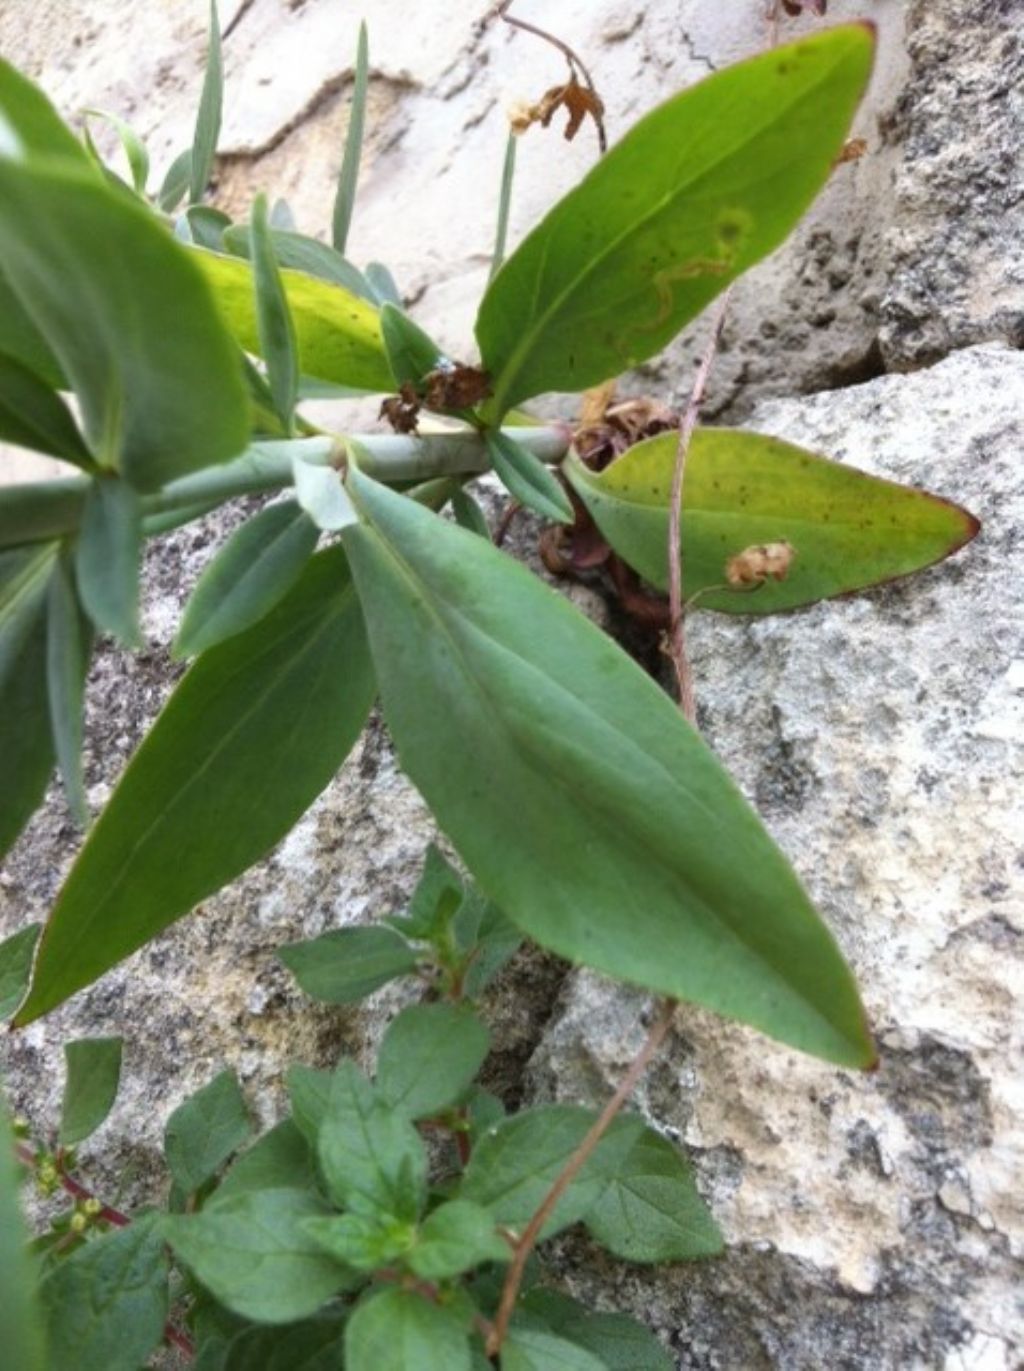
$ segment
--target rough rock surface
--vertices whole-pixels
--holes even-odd
[[[744,623],[701,615],[692,630],[703,729],[799,867],[857,969],[882,1048],[881,1070],[869,1077],[834,1071],[691,1009],[679,1011],[678,1034],[641,1089],[638,1107],[692,1150],[704,1188],[730,1242],[727,1257],[703,1266],[644,1272],[564,1245],[561,1259],[572,1284],[606,1307],[627,1307],[659,1328],[685,1368],[1013,1368],[1024,1350],[1015,1286],[1024,1240],[1019,1187],[1022,1033],[1014,1007],[1024,994],[1017,853],[1021,825],[1010,778],[1020,771],[1022,619],[1012,561],[1023,512],[1018,453],[1024,374],[1022,354],[991,346],[964,351],[928,371],[760,408],[756,426],[962,500],[985,520],[982,537],[952,563],[882,591],[772,620]],[[101,1179],[134,1166],[133,1199],[159,1185],[155,1153],[169,1108],[227,1062],[237,1067],[261,1116],[273,1117],[288,1061],[324,1062],[367,1044],[392,1002],[385,995],[367,1015],[310,1008],[272,956],[277,944],[401,905],[433,825],[374,724],[336,781],[273,857],[56,1014],[5,1043],[3,1057],[17,1103],[40,1127],[56,1119],[60,1041],[70,1035],[126,1031],[125,1093],[116,1114],[86,1150],[86,1166]],[[511,1098],[600,1100],[638,1047],[645,997],[579,972],[563,985],[560,966],[533,954],[517,963],[493,995],[500,1047],[490,1083]],[[91,683],[89,774],[96,802],[155,710],[172,674],[165,653],[180,602],[223,520],[163,540],[149,557],[148,650],[134,660],[104,652]],[[44,912],[74,845],[60,797],[54,795],[8,863],[0,885],[0,929]],[[582,607],[600,613],[592,592],[581,591]]]
[[[683,1368],[1010,1371],[1024,1361],[1024,1318],[1014,1302],[1024,1241],[1019,1178],[1022,1172],[1020,815],[1013,812],[1024,684],[1018,550],[1024,354],[975,341],[1024,342],[1020,71],[1022,0],[964,7],[951,0],[834,0],[835,20],[866,14],[880,25],[882,58],[859,126],[872,155],[842,171],[790,243],[737,289],[710,409],[735,418],[764,396],[824,392],[760,405],[753,425],[962,501],[985,521],[983,536],[950,564],[882,592],[760,624],[698,616],[692,634],[703,729],[799,867],[857,969],[882,1045],[882,1068],[868,1079],[833,1071],[689,1009],[637,1104],[690,1150],[730,1246],[722,1261],[653,1273],[612,1263],[568,1240],[559,1251],[569,1279],[601,1306],[629,1308],[660,1330]],[[91,1177],[128,1177],[127,1204],[153,1195],[162,1123],[177,1101],[228,1063],[236,1067],[262,1120],[279,1109],[284,1066],[364,1049],[395,1002],[385,991],[365,1014],[312,1008],[273,957],[277,945],[402,905],[434,827],[374,722],[333,784],[273,856],[58,1013],[0,1046],[17,1104],[42,1129],[55,1123],[61,1086],[60,1042],[73,1035],[126,1032],[125,1080],[119,1110],[83,1153]],[[416,23],[399,0],[364,5],[372,29],[372,125],[351,251],[390,262],[419,319],[455,352],[470,353],[472,311],[486,275],[506,106],[561,79],[559,60],[529,38],[486,23],[483,1]],[[239,212],[255,187],[288,196],[305,230],[326,225],[345,123],[358,10],[326,0],[232,0],[223,4],[228,101],[217,197]],[[150,140],[158,174],[189,139],[202,62],[205,3],[114,6],[106,0],[38,0],[0,6],[0,52],[38,75],[64,111],[97,104],[130,119]],[[507,1097],[600,1099],[638,1046],[645,998],[530,952],[506,973],[491,998],[500,1040],[489,1084]],[[714,7],[695,0],[562,0],[544,15],[588,57],[607,101],[612,136],[657,99],[760,45],[763,0]],[[145,651],[133,658],[101,649],[90,683],[86,772],[97,808],[176,676],[167,652],[184,594],[238,511],[161,540],[148,555]],[[78,840],[55,793],[0,872],[0,936],[46,912]],[[520,147],[513,240],[591,163],[593,142],[531,133]],[[638,380],[677,396],[687,390],[692,336]],[[606,614],[593,590],[574,589],[587,613]],[[926,367],[931,369],[852,385],[880,371]],[[530,556],[530,529],[522,526],[514,550]]]
[[[677,1016],[678,1036],[642,1088],[642,1107],[658,1125],[690,1145],[731,1249],[725,1262],[650,1274],[604,1267],[584,1287],[654,1313],[688,1367],[1012,1368],[1024,1357],[1024,1324],[1018,1302],[1024,1234],[1021,1194],[1024,1036],[1019,1009],[1024,989],[1020,794],[1024,621],[1014,565],[1024,507],[1019,459],[1024,363],[1021,353],[990,346],[966,350],[927,371],[808,398],[766,403],[751,425],[897,480],[925,486],[967,504],[984,522],[979,540],[950,563],[882,590],[782,618],[745,621],[697,615],[690,634],[703,730],[801,872],[858,974],[882,1053],[879,1071],[866,1076],[835,1072],[686,1007]],[[577,973],[527,1070],[536,1094],[588,1102],[604,1098],[641,1042],[644,997]]]
[[[902,150],[895,166],[892,207],[882,242],[881,357],[887,369],[910,369],[977,341],[999,337],[1020,348],[1024,343],[1024,7],[1018,0],[966,7],[953,0],[915,0],[907,12],[908,78],[882,128],[884,141]]]
[[[879,26],[879,62],[856,129],[869,142],[869,156],[841,171],[791,241],[738,287],[711,398],[712,411],[744,412],[762,396],[816,390],[864,379],[885,366],[908,367],[974,340],[1020,337],[1024,287],[1019,220],[1021,187],[1020,0],[964,11],[954,0],[832,0],[829,19],[869,18]],[[412,24],[401,0],[377,0],[363,7],[371,28],[371,110],[361,195],[350,246],[354,259],[388,261],[422,322],[457,353],[472,355],[472,314],[486,279],[508,106],[561,80],[565,64],[547,45],[486,19],[494,6],[481,0]],[[289,197],[303,230],[323,233],[328,223],[347,110],[359,9],[328,0],[233,0],[224,5],[226,104],[216,198],[233,212],[243,212],[256,188]],[[104,0],[39,0],[0,8],[0,51],[40,76],[61,109],[108,108],[132,121],[151,143],[157,175],[190,139],[204,50],[204,3],[112,6]],[[563,1],[545,10],[544,22],[569,37],[589,62],[605,99],[612,138],[660,99],[722,65],[759,50],[765,35],[763,0],[714,7],[697,0]],[[514,243],[593,161],[595,141],[588,129],[570,146],[555,132],[530,132],[521,145],[511,226]],[[671,390],[683,391],[697,341],[689,335],[650,373]]]

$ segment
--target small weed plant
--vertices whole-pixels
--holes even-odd
[[[195,138],[153,192],[146,146],[116,118],[130,179],[101,161],[90,132],[73,134],[30,80],[0,61],[0,438],[77,466],[71,478],[0,488],[0,852],[16,839],[57,769],[85,839],[44,927],[24,926],[0,945],[0,1010],[16,1030],[53,1010],[259,860],[286,835],[343,764],[378,699],[399,758],[463,865],[431,848],[408,910],[281,948],[282,961],[314,1000],[349,1006],[399,977],[420,988],[383,1032],[373,1069],[290,1067],[290,1114],[256,1139],[236,1076],[224,1071],[166,1120],[167,1205],[129,1215],[82,1183],[73,1154],[114,1106],[121,1066],[120,1038],[69,1041],[60,1135],[40,1139],[23,1118],[0,1124],[0,1320],[6,1364],[19,1371],[137,1371],[165,1343],[202,1371],[480,1371],[663,1371],[670,1359],[652,1333],[621,1313],[587,1310],[546,1279],[538,1244],[576,1223],[619,1260],[649,1264],[711,1257],[723,1244],[682,1153],[623,1105],[684,1001],[703,1005],[830,1064],[868,1069],[876,1056],[854,979],[796,875],[696,730],[684,628],[688,611],[767,615],[876,585],[947,557],[977,531],[965,510],[754,432],[697,426],[730,283],[781,244],[851,148],[848,129],[870,73],[875,35],[863,23],[819,30],[720,72],[660,104],[605,152],[604,108],[587,68],[560,39],[568,79],[513,115],[516,131],[560,119],[596,128],[602,153],[587,176],[506,256],[515,142],[505,152],[493,269],[476,316],[477,361],[447,358],[407,312],[389,270],[348,260],[369,68],[364,28],[329,244],[298,230],[286,205],[259,197],[241,224],[205,203],[222,115],[220,40],[216,12]],[[525,940],[656,995],[644,1046],[603,1111],[558,1104],[511,1112],[477,1082],[490,1047],[484,990]],[[185,607],[173,652],[191,663],[92,823],[81,768],[83,686],[96,635],[139,646],[140,553],[146,540],[253,493],[274,493],[214,555]],[[661,640],[678,678],[679,703],[564,597],[503,552],[472,489],[487,472],[544,522],[540,552],[553,571],[596,579]],[[712,340],[683,415],[650,398],[615,402],[608,382],[656,354],[715,300]],[[382,396],[380,432],[328,433],[303,414],[305,400],[356,393]],[[25,1174],[69,1203],[29,1246],[22,1234],[16,1188]],[[529,405],[549,391],[585,395],[578,424],[541,422]]]

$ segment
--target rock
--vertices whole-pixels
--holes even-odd
[[[1024,388],[1024,355],[996,346],[968,349],[923,372],[758,408],[751,426],[963,502],[984,521],[980,538],[950,563],[870,594],[773,619],[743,621],[697,614],[690,633],[702,728],[800,871],[857,972],[880,1045],[881,1068],[868,1076],[835,1071],[683,1005],[677,1035],[638,1092],[638,1106],[663,1131],[687,1144],[730,1247],[723,1261],[660,1271],[590,1265],[576,1247],[565,1257],[569,1282],[595,1299],[655,1316],[687,1367],[890,1368],[1019,1364],[1024,1338],[1011,1294],[1024,1256],[1020,1063],[1024,1056],[1019,1004],[1024,990],[1019,853],[1022,813],[1011,779],[1021,768],[1022,596],[1013,565],[1024,506],[1018,451]],[[642,1041],[643,995],[576,972],[527,1070],[533,1096],[595,1103],[606,1097]]]
[[[350,243],[352,259],[387,261],[421,323],[458,357],[474,358],[472,324],[489,268],[509,106],[564,80],[565,63],[553,47],[487,18],[494,6],[482,0],[445,13],[443,21],[410,23],[401,0],[378,0],[369,14],[372,75],[363,170]],[[739,285],[711,398],[712,412],[739,411],[762,395],[809,390],[860,379],[878,369],[878,307],[888,267],[878,243],[890,212],[892,171],[903,149],[876,134],[903,85],[906,66],[902,0],[875,0],[870,10],[880,32],[878,67],[856,129],[869,141],[870,155],[839,172],[790,242]],[[224,5],[225,115],[214,200],[234,215],[245,214],[256,189],[289,198],[302,230],[326,236],[346,125],[359,10],[324,0],[291,5],[281,0]],[[66,115],[90,106],[109,109],[132,122],[151,144],[155,184],[176,153],[191,141],[203,61],[206,6],[143,8],[86,0],[63,6],[43,0],[30,13],[0,13],[0,50],[38,76]],[[588,61],[607,107],[607,126],[613,142],[646,110],[721,66],[759,51],[765,43],[764,0],[720,8],[692,0],[656,0],[646,5],[572,0],[558,8],[557,28]],[[519,143],[509,242],[518,241],[593,163],[597,144],[590,127],[568,144],[556,129],[531,131]],[[683,390],[699,340],[692,332],[642,379]],[[829,16],[837,21],[862,17],[861,0],[834,0]],[[117,147],[110,131],[96,125],[102,147]],[[786,21],[785,37],[814,26]]]
[[[912,369],[979,340],[1000,339],[1024,347],[1024,13],[1018,0],[965,8],[954,0],[915,0],[907,13],[908,78],[884,127],[885,142],[899,147],[891,215],[883,236],[880,348],[886,369]]]

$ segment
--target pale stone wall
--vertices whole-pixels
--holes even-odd
[[[856,969],[882,1044],[882,1067],[870,1078],[831,1070],[694,1010],[680,1011],[677,1036],[638,1096],[650,1118],[689,1148],[730,1247],[722,1261],[653,1272],[606,1262],[567,1238],[558,1253],[569,1282],[603,1306],[628,1308],[658,1328],[684,1368],[1011,1371],[1024,1357],[1019,1295],[1024,1164],[1019,783],[1024,656],[1019,584],[1020,450],[1024,419],[1024,255],[1021,0],[966,6],[954,0],[836,0],[829,15],[876,20],[882,56],[859,126],[872,153],[841,171],[792,241],[739,288],[711,408],[858,465],[962,500],[985,521],[982,536],[954,561],[898,587],[749,625],[698,615],[692,632],[703,729],[805,877]],[[86,1155],[86,1164],[112,1174],[136,1164],[135,1199],[149,1193],[163,1118],[175,1102],[226,1063],[236,1065],[264,1118],[273,1117],[288,1060],[328,1061],[373,1039],[392,1002],[383,995],[365,1015],[311,1009],[272,956],[278,944],[401,905],[434,827],[375,722],[335,782],[275,855],[71,1004],[0,1048],[20,1106],[42,1124],[56,1114],[61,1038],[84,1033],[126,1033],[125,1098]],[[489,6],[429,7],[370,0],[373,120],[351,255],[388,261],[422,322],[456,353],[469,354],[473,308],[486,276],[508,103],[560,80],[560,61],[531,39],[482,22]],[[305,231],[325,227],[342,140],[359,8],[327,0],[245,0],[225,6],[227,114],[216,196],[240,211],[254,188],[288,196]],[[0,8],[0,50],[38,76],[64,111],[92,103],[129,117],[150,139],[158,172],[187,139],[201,74],[205,4],[181,0],[7,0]],[[637,1046],[643,997],[531,953],[494,992],[500,1039],[492,1085],[527,1097],[599,1100]],[[569,36],[590,63],[608,104],[612,136],[663,95],[756,48],[762,40],[761,0],[522,3],[519,9]],[[175,677],[166,650],[185,593],[235,512],[163,539],[147,556],[146,650],[132,659],[102,648],[90,684],[86,773],[97,808]],[[0,930],[43,914],[76,845],[61,797],[55,793],[0,873]],[[589,164],[595,149],[586,130],[574,145],[534,132],[520,146],[513,239]],[[696,341],[684,339],[634,381],[673,398],[686,393]],[[582,607],[614,626],[599,594],[576,589]],[[532,559],[532,531],[524,524],[515,550]]]

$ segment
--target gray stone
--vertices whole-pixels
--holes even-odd
[[[955,348],[990,339],[1002,339],[1017,347],[1024,347],[1024,6],[1017,0],[966,7],[955,0],[915,0],[907,12],[908,78],[883,126],[884,141],[901,149],[896,169],[892,210],[883,238],[879,280],[882,284],[880,347],[886,369],[909,369],[937,359]]]
[[[963,502],[984,521],[980,538],[948,564],[872,593],[773,619],[743,621],[697,614],[690,633],[702,728],[798,868],[858,974],[880,1047],[881,1068],[870,1076],[837,1072],[684,1005],[677,1016],[678,1035],[638,1092],[638,1107],[662,1130],[687,1144],[730,1247],[723,1261],[659,1272],[591,1265],[577,1246],[564,1253],[569,1283],[599,1300],[624,1301],[640,1316],[653,1310],[686,1367],[893,1368],[985,1365],[1009,1371],[1024,1353],[1024,1327],[1014,1293],[1024,1249],[1020,999],[1024,993],[1020,799],[1024,626],[1015,560],[1024,508],[1019,452],[1024,386],[1024,355],[990,345],[969,349],[912,376],[885,378],[848,390],[762,405],[751,426]],[[643,995],[576,972],[527,1070],[533,1096],[595,1103],[608,1095],[642,1040]]]

